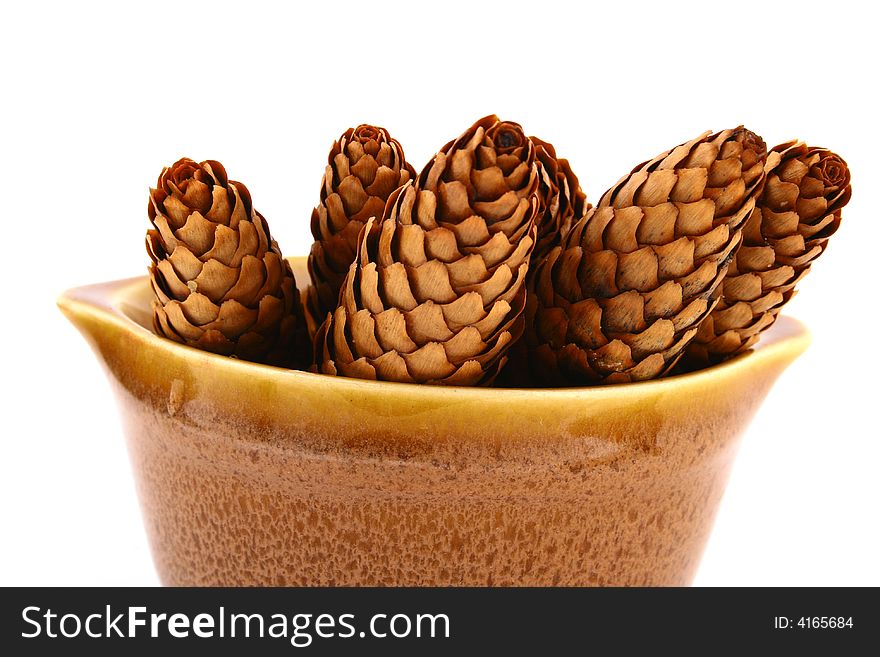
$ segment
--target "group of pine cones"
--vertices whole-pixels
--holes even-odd
[[[565,386],[638,381],[661,377],[677,367],[696,368],[721,361],[752,347],[774,320],[837,228],[851,193],[849,167],[836,153],[795,141],[768,150],[763,139],[743,127],[699,136],[634,168],[591,206],[568,162],[547,142],[525,135],[520,125],[488,115],[443,147],[418,174],[408,162],[400,144],[383,129],[365,124],[346,131],[332,147],[310,226],[315,240],[308,260],[311,286],[298,290],[290,267],[243,184],[229,179],[220,162],[182,159],[163,171],[150,195],[148,243],[155,332],[201,349],[249,360],[363,379],[454,385]]]

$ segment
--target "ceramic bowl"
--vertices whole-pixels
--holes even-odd
[[[450,388],[356,380],[262,366],[204,352],[158,337],[150,330],[150,287],[145,277],[69,290],[58,305],[91,343],[115,390],[155,565],[165,585],[687,585],[695,574],[743,432],[778,375],[805,349],[810,339],[802,324],[781,318],[756,349],[717,367],[652,382],[589,388],[549,389]],[[305,280],[304,258],[292,259],[300,284]]]

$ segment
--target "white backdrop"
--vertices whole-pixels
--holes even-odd
[[[308,253],[308,226],[328,148],[344,129],[364,121],[388,127],[417,168],[476,119],[492,111],[555,144],[560,155],[569,159],[593,202],[629,168],[701,132],[746,124],[773,144],[796,137],[836,150],[851,164],[855,192],[842,227],[786,312],[807,323],[815,338],[811,349],[783,375],[748,431],[696,582],[702,585],[880,585],[878,525],[880,434],[877,427],[877,280],[878,216],[872,196],[880,176],[876,127],[878,46],[868,2],[820,2],[655,3],[449,2],[436,3],[143,3],[17,3],[4,9],[0,24],[2,232],[2,415],[0,584],[156,584],[116,410],[103,374],[84,341],[59,313],[53,299],[67,287],[146,273],[147,190],[163,167],[182,156],[223,161],[231,176],[246,183],[286,255]]]

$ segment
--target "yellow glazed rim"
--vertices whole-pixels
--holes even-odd
[[[765,334],[756,348],[721,364],[700,370],[652,381],[604,386],[556,388],[502,388],[433,386],[335,377],[243,361],[202,351],[158,336],[148,327],[150,291],[148,276],[134,278],[74,288],[66,291],[56,300],[60,309],[79,328],[85,321],[102,327],[120,329],[141,348],[170,359],[188,361],[191,365],[208,367],[218,376],[229,376],[230,380],[257,379],[285,387],[326,387],[347,396],[376,395],[399,397],[442,404],[445,400],[466,401],[527,399],[558,404],[587,399],[593,401],[647,397],[676,390],[677,394],[687,394],[720,385],[719,379],[738,379],[754,369],[789,363],[805,351],[811,340],[810,333],[800,321],[784,316]],[[295,270],[301,289],[306,257],[289,258]],[[142,315],[138,322],[132,315]]]

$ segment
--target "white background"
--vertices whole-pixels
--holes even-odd
[[[705,130],[747,125],[773,144],[795,137],[839,151],[852,167],[854,194],[837,237],[785,312],[807,323],[815,338],[811,349],[781,378],[747,432],[696,585],[880,585],[878,379],[878,179],[876,18],[867,14],[870,3],[749,2],[696,4],[609,2],[600,5],[542,2],[317,3],[109,3],[9,3],[0,18],[0,159],[2,408],[0,585],[76,584],[147,585],[157,582],[144,536],[116,410],[103,374],[85,343],[58,311],[53,300],[67,287],[146,273],[147,190],[164,166],[182,156],[223,161],[232,177],[246,182],[286,255],[308,253],[309,223],[329,145],[346,128],[365,121],[385,126],[399,139],[418,170],[442,144],[491,111],[550,141],[571,161],[591,200],[640,162]]]

